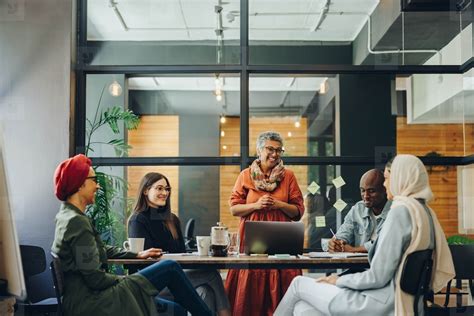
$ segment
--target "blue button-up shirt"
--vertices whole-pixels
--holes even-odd
[[[341,239],[353,246],[364,246],[369,251],[373,245],[373,241],[371,237],[375,230],[378,235],[386,218],[391,206],[392,201],[387,201],[379,217],[376,220],[371,210],[364,205],[363,201],[358,201],[351,209],[346,216],[343,223],[339,228],[336,234],[336,239]]]

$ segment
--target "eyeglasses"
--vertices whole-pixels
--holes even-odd
[[[263,148],[265,148],[268,154],[272,154],[277,153],[279,155],[283,154],[286,151],[282,148],[275,148],[270,146],[266,146]]]
[[[171,187],[167,186],[163,186],[159,185],[160,186],[151,187],[155,190],[161,192],[166,191],[168,193],[172,192],[171,191]]]
[[[97,176],[92,176],[90,177],[86,177],[86,179],[90,179],[91,180],[97,184],[98,183],[97,178]]]

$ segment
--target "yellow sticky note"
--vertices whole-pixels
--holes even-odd
[[[325,216],[316,216],[315,221],[315,226],[318,227],[326,227],[326,225]]]
[[[313,181],[307,188],[308,192],[309,192],[314,195],[315,193],[319,191],[320,187],[317,183]]]
[[[337,210],[340,212],[347,206],[347,203],[342,200],[343,199],[338,199],[334,205],[333,205],[336,209]]]
[[[342,177],[338,176],[340,177],[334,178],[332,182],[336,188],[339,188],[346,184]]]

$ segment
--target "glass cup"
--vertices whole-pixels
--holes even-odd
[[[228,255],[235,256],[239,254],[240,244],[240,237],[238,232],[231,232],[233,233],[229,233],[229,238]]]
[[[321,238],[321,246],[323,251],[325,252],[329,251],[328,250],[329,245],[328,244],[331,239],[332,238]]]

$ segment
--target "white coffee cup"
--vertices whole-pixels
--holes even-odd
[[[144,250],[144,246],[145,238],[128,238],[128,240],[125,240],[123,244],[123,248],[124,248],[128,251],[134,252],[136,253],[140,252]]]
[[[196,240],[198,251],[199,256],[208,256],[209,254],[211,241],[211,237],[209,236],[198,236],[197,235]]]

